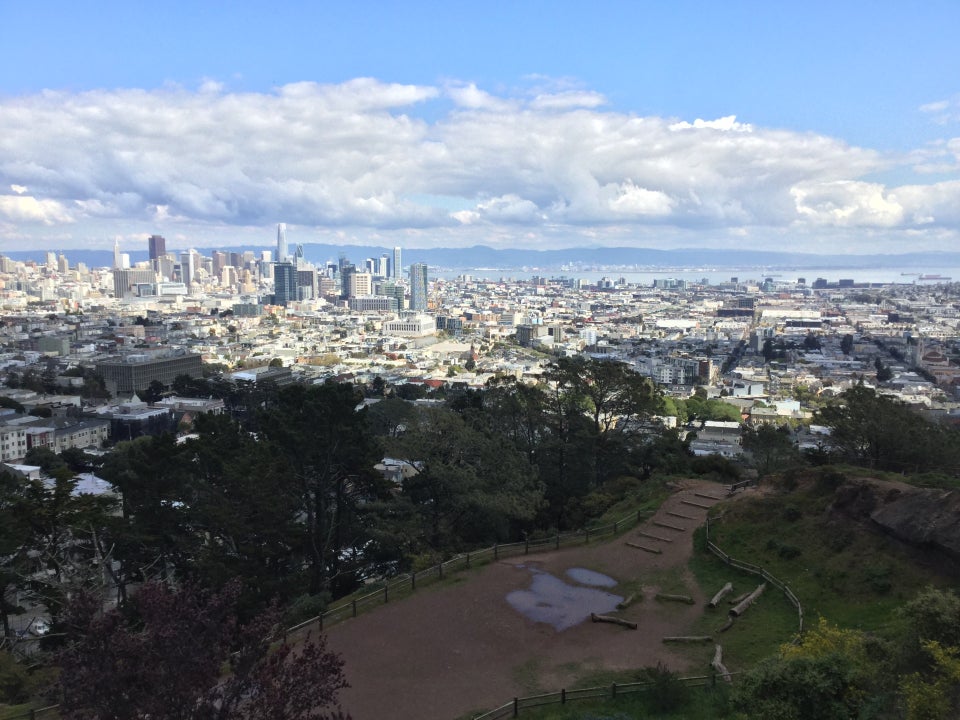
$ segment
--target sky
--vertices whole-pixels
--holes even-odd
[[[611,247],[767,249],[854,254],[960,250],[960,4],[954,0],[921,2],[603,2],[531,1],[439,2],[169,2],[157,3],[0,0],[0,251],[85,248],[145,250],[147,235],[162,234],[169,248],[272,245],[277,223],[286,222],[288,242],[418,247]]]

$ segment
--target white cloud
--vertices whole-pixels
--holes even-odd
[[[874,183],[847,181],[837,181],[828,183],[806,183],[795,186],[792,191],[799,215],[817,225],[842,226],[892,227],[902,223],[904,216],[904,209],[895,199],[890,197],[881,185]]]
[[[737,122],[735,114],[712,120],[697,119],[692,123],[682,121],[674,123],[669,126],[669,130],[676,131],[694,129],[698,130],[707,129],[727,131],[749,132],[753,129],[751,125]]]
[[[595,108],[606,104],[606,98],[600,93],[585,91],[570,90],[561,92],[541,94],[536,95],[530,103],[531,108],[539,110],[564,110],[576,108]]]
[[[0,196],[2,220],[51,227],[65,223],[99,236],[158,231],[229,238],[283,221],[321,235],[347,230],[356,239],[411,237],[431,244],[513,243],[529,234],[545,242],[602,242],[606,236],[637,242],[716,231],[716,236],[759,238],[772,232],[928,231],[933,227],[956,234],[958,197],[952,182],[890,187],[866,179],[908,161],[919,171],[957,172],[960,167],[960,139],[946,140],[899,159],[821,135],[768,129],[728,116],[712,120],[645,117],[606,110],[604,96],[563,82],[501,97],[470,84],[451,83],[442,87],[393,84],[362,77],[342,84],[294,83],[267,93],[231,93],[212,80],[195,90],[52,92],[0,100],[0,182],[16,194]],[[453,108],[436,116],[437,104],[418,117],[419,105],[441,98],[452,100]]]
[[[510,109],[514,104],[496,97],[478,88],[474,83],[466,85],[453,85],[446,88],[446,92],[456,105],[463,108],[480,110],[503,111]]]
[[[950,98],[936,101],[924,104],[919,107],[919,111],[929,116],[934,123],[942,125],[951,123],[960,122],[960,96]]]
[[[45,225],[51,225],[73,223],[73,218],[59,202],[45,199],[39,200],[34,197],[21,195],[0,195],[0,216],[14,222],[31,223],[37,223]]]
[[[610,200],[610,207],[616,212],[629,215],[646,216],[661,216],[669,214],[675,205],[674,201],[665,193],[636,186],[631,180],[616,187],[616,197]]]

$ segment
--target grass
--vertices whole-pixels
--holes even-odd
[[[774,652],[782,644],[791,640],[798,632],[798,613],[779,589],[769,585],[764,593],[730,629],[716,636],[717,641],[724,646],[724,662],[731,671],[747,669]],[[699,528],[695,536],[695,552],[689,566],[705,595],[710,597],[727,582],[733,583],[733,590],[714,611],[707,607],[690,634],[714,634],[727,619],[729,607],[728,600],[754,589],[763,581],[760,577],[730,567],[705,549],[705,528]],[[751,556],[747,554],[738,555],[718,540],[718,544],[734,556],[752,563]],[[713,647],[702,652],[710,654],[704,661],[705,666],[712,657]],[[771,568],[773,575],[779,577]]]
[[[761,566],[791,587],[803,605],[806,624],[814,623],[819,615],[842,626],[886,634],[895,632],[899,625],[895,610],[913,597],[926,584],[949,586],[952,579],[928,557],[872,527],[843,518],[833,517],[828,510],[833,494],[811,482],[785,494],[729,503],[722,519],[712,525],[714,542],[733,556]],[[717,582],[716,567],[723,568],[723,563],[698,555],[693,562],[707,580]]]

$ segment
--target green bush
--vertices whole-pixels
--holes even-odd
[[[23,703],[29,701],[31,683],[27,669],[21,665],[6,651],[0,651],[0,703],[11,704]]]

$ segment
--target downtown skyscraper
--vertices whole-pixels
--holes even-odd
[[[288,252],[286,236],[286,223],[279,223],[277,227],[277,253],[276,262],[281,263],[286,262],[288,257]]]
[[[393,254],[392,277],[395,280],[399,280],[402,275],[401,247],[397,246],[393,248]]]
[[[428,284],[428,266],[424,263],[415,263],[410,266],[410,309],[419,312],[424,312],[427,310]]]

